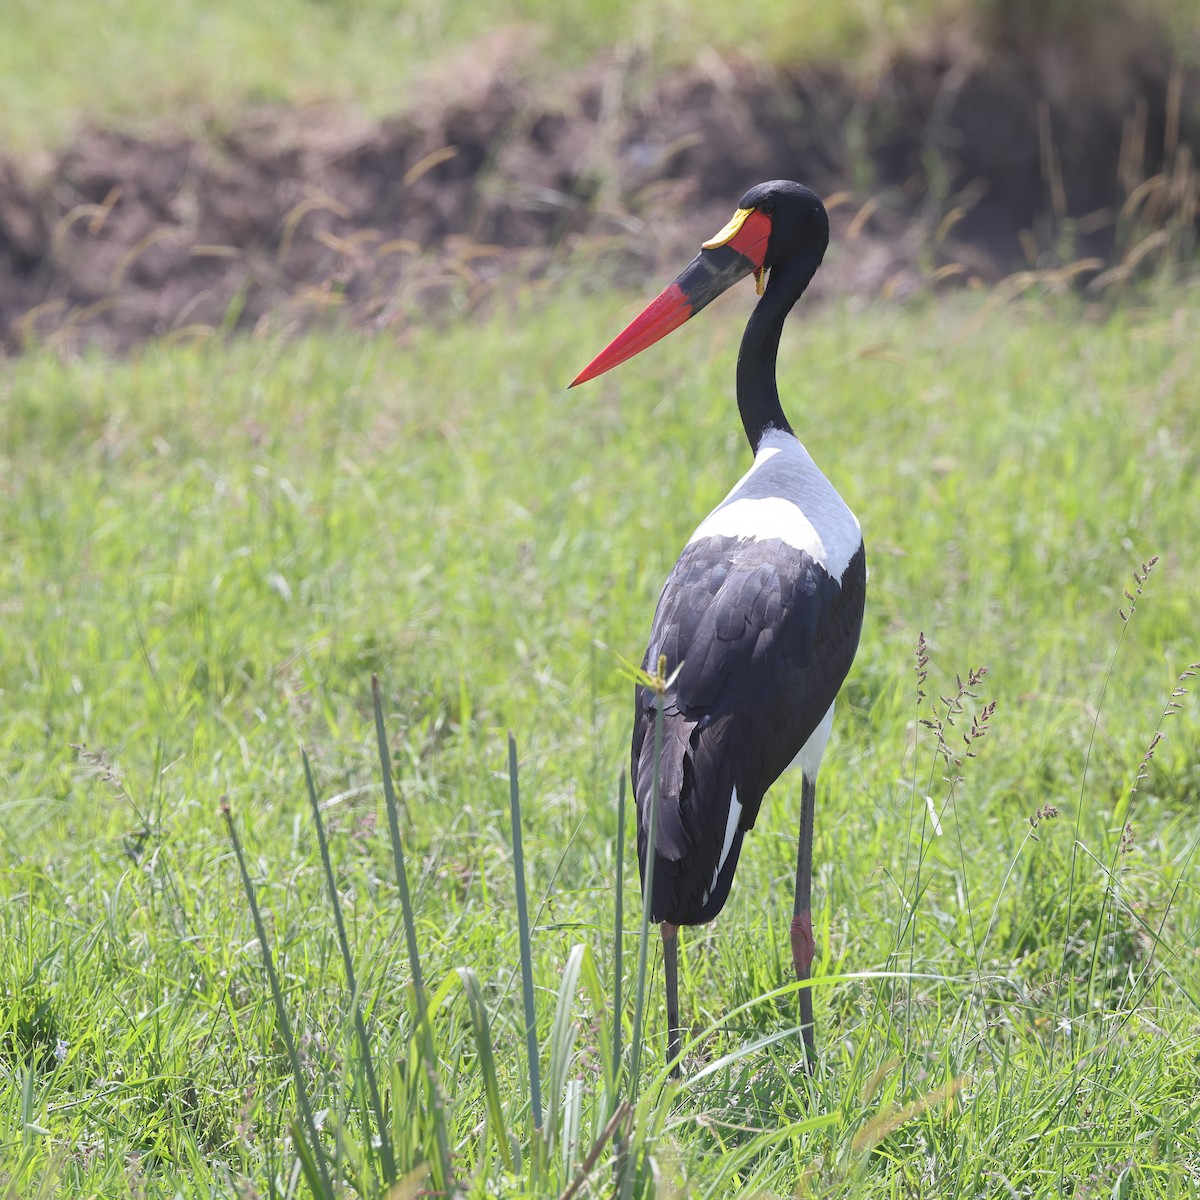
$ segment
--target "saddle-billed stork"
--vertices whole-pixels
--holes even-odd
[[[745,833],[754,826],[765,791],[792,764],[801,767],[801,810],[790,942],[797,981],[807,981],[815,949],[809,903],[816,774],[832,724],[833,703],[858,648],[867,575],[860,524],[795,435],[781,407],[776,381],[776,361],[783,323],[822,262],[829,238],[828,216],[818,196],[798,183],[778,180],[760,184],[744,194],[733,217],[684,270],[570,385],[582,384],[637,354],[676,328],[741,278],[753,272],[760,297],[746,325],[737,362],[737,402],[754,463],[725,499],[702,521],[685,546],[661,593],[642,669],[668,681],[664,692],[639,683],[632,746],[632,777],[638,812],[638,852],[645,881],[656,705],[664,706],[660,793],[651,910],[662,931],[668,1015],[668,1059],[678,1071],[680,1040],[677,976],[677,927],[710,922],[726,903]],[[816,1062],[811,992],[802,988],[799,1010],[808,1066]]]

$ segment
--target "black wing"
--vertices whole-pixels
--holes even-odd
[[[654,673],[663,655],[667,678],[679,670],[663,698],[664,726],[653,909],[654,919],[690,925],[711,919],[725,903],[744,833],[754,825],[764,793],[793,760],[832,705],[857,649],[865,598],[865,553],[861,545],[838,580],[809,555],[780,541],[716,537],[687,545],[666,583],[657,610],[643,668]],[[638,686],[632,750],[633,785],[638,808],[638,847],[644,875],[648,813],[653,779],[655,694]],[[724,846],[733,789],[742,807],[734,840],[718,878],[714,879]]]

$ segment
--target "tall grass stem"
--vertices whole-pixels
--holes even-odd
[[[543,1112],[540,1085],[539,1054],[534,997],[530,929],[529,925],[521,828],[519,780],[515,737],[510,731],[508,737],[508,758],[510,787],[511,829],[518,921],[527,1053],[533,1123],[535,1131],[541,1131],[543,1124]]]
[[[652,922],[653,893],[660,787],[663,732],[663,697],[661,691],[656,698],[654,733],[654,764],[647,826],[639,955],[636,982],[630,1073],[630,1103],[636,1107],[638,1097],[644,1022],[645,988],[648,965],[649,930]]]
[[[287,1051],[297,1092],[297,1101],[303,1122],[303,1137],[296,1138],[298,1151],[306,1145],[311,1154],[302,1156],[311,1175],[310,1182],[320,1186],[319,1196],[333,1198],[334,1190],[320,1142],[300,1063],[293,1032],[276,972],[264,923],[257,903],[256,892],[249,875],[229,804],[223,801],[220,810],[226,824],[251,912],[271,990],[278,1028]]]
[[[301,746],[301,752],[308,794],[314,818],[314,822],[341,954],[346,982],[352,1008],[357,1039],[377,1129],[379,1157],[384,1181],[390,1184],[396,1179],[396,1167],[373,1062],[370,1044],[360,1001],[360,997],[326,836],[309,758],[305,749]]]
[[[617,832],[615,858],[614,946],[613,965],[614,975],[612,1013],[613,1024],[612,1037],[612,1060],[616,1085],[613,1094],[614,1113],[619,1104],[619,1079],[622,1043],[623,1013],[623,926],[624,922],[623,885],[626,799],[627,777],[623,769],[619,779],[617,815]]]
[[[377,676],[372,675],[372,694],[379,755],[390,837],[400,898],[423,1056],[427,1075],[431,1116],[437,1142],[438,1160],[435,1165],[435,1179],[439,1188],[447,1193],[451,1191],[452,1167],[445,1121],[445,1108],[438,1079],[437,1060],[420,962],[414,915],[409,888],[399,824],[399,807],[393,783],[387,737],[383,716],[381,692]]]

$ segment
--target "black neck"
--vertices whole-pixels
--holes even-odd
[[[764,434],[772,429],[791,434],[792,430],[780,403],[776,379],[777,355],[784,321],[814,275],[819,263],[805,258],[799,258],[772,267],[766,289],[749,318],[742,338],[737,364],[737,395],[739,411],[750,446],[755,453]]]

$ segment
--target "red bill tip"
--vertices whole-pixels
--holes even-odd
[[[673,282],[603,350],[592,361],[571,383],[570,387],[589,381],[639,353],[683,324],[693,315],[693,308],[686,295],[677,282]]]

